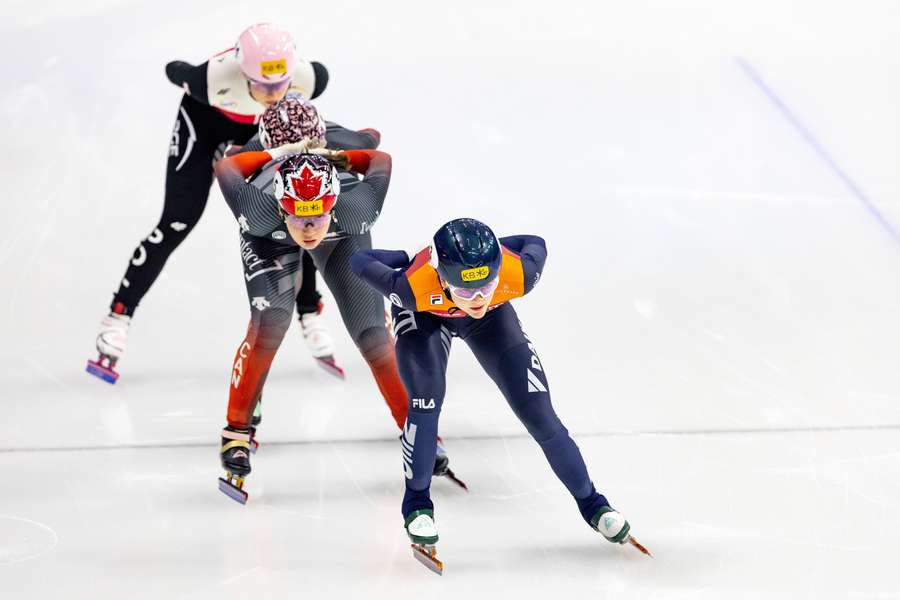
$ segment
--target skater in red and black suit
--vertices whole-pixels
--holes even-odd
[[[399,429],[407,417],[407,395],[397,371],[393,342],[385,321],[383,298],[354,276],[348,263],[352,254],[371,247],[371,229],[380,216],[391,176],[391,156],[377,150],[337,150],[321,147],[323,140],[329,145],[352,143],[352,133],[345,130],[337,137],[317,126],[312,106],[290,96],[266,112],[265,123],[271,115],[293,119],[293,129],[277,126],[277,119],[260,133],[265,145],[293,141],[264,151],[245,151],[218,162],[215,171],[223,194],[239,225],[242,260],[251,320],[245,337],[237,348],[229,392],[228,423],[222,434],[221,460],[228,476],[219,483],[222,491],[242,503],[247,500],[242,481],[250,471],[250,452],[255,432],[251,415],[260,402],[266,376],[290,322],[298,280],[302,275],[301,255],[310,254],[332,294],[348,332],[365,359]],[[451,476],[444,451],[432,459],[432,473]],[[356,134],[377,136],[377,132],[365,130]],[[244,150],[260,146],[252,140]],[[358,182],[350,173],[364,176]]]
[[[139,304],[162,270],[168,258],[198,222],[204,210],[213,178],[213,162],[231,146],[244,144],[256,134],[259,117],[267,107],[282,99],[290,90],[308,99],[317,98],[328,84],[328,70],[319,62],[309,62],[297,56],[294,43],[290,35],[276,26],[264,23],[255,25],[242,32],[236,45],[196,66],[178,60],[166,65],[166,74],[171,82],[184,90],[171,137],[167,161],[164,206],[161,217],[149,236],[138,244],[111,303],[109,313],[102,321],[96,344],[100,357],[98,361],[89,361],[88,371],[114,384],[118,377],[115,365],[125,351],[130,322]],[[315,357],[330,354],[330,337],[316,317],[321,308],[315,285],[315,269],[307,256],[305,277],[296,303],[306,341]],[[368,147],[377,147],[377,140],[372,138]]]

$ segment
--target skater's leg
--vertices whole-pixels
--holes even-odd
[[[523,332],[513,306],[506,304],[490,313],[471,327],[463,338],[470,347],[481,365],[498,386],[516,415],[542,449],[553,471],[574,497],[585,520],[590,522],[600,508],[609,504],[605,497],[596,492],[579,449],[556,414],[551,403],[548,380],[533,345]]]
[[[406,486],[402,509],[404,518],[419,510],[434,510],[430,497],[430,484],[434,465],[439,417],[446,387],[446,370],[450,346],[449,334],[442,327],[439,318],[423,313],[418,313],[393,307],[392,312],[395,332],[397,336],[396,353],[399,372],[409,396],[409,411],[401,439]]]
[[[130,320],[140,302],[159,275],[169,256],[190,232],[199,220],[205,207],[213,176],[212,162],[218,148],[236,139],[242,143],[251,137],[256,128],[249,125],[235,123],[213,109],[184,96],[180,104],[170,142],[166,174],[164,205],[161,218],[148,236],[138,244],[110,305],[109,314],[102,320],[96,343],[100,358],[96,361],[89,361],[87,371],[112,383],[119,377],[114,367],[125,351]]]
[[[159,275],[169,257],[196,225],[204,211],[213,177],[212,164],[217,148],[236,127],[228,119],[213,109],[184,96],[178,111],[170,142],[166,171],[164,205],[161,217],[148,236],[137,245],[111,304],[111,312],[128,315],[133,314],[142,299]]]
[[[349,267],[349,258],[358,250],[371,248],[370,233],[343,239],[335,243],[327,243],[312,251],[312,255],[335,300],[348,333],[356,344],[371,370],[381,393],[398,427],[402,429],[407,416],[408,398],[398,371],[393,342],[385,324],[384,302],[381,296],[352,273]]]
[[[357,337],[357,344],[361,353],[370,369],[381,394],[385,401],[398,428],[402,429],[407,417],[408,409],[408,396],[399,373],[393,340],[383,326],[375,326],[365,330]]]
[[[242,236],[242,253],[244,272],[251,317],[246,335],[236,352],[229,389],[228,422],[230,426],[243,429],[249,428],[252,412],[258,401],[272,361],[290,324],[295,298],[295,284],[299,274],[300,262],[298,249],[278,244],[262,239]]]
[[[343,377],[343,371],[337,366],[334,355],[334,342],[320,314],[322,309],[321,296],[316,289],[316,267],[311,256],[308,252],[302,252],[302,273],[296,303],[298,319],[304,341],[313,357],[318,360],[319,364],[334,374]]]
[[[316,274],[317,270],[314,262],[311,256],[308,252],[302,252],[302,274],[296,303],[298,315],[318,312],[321,296],[317,290]]]
[[[250,454],[255,443],[251,414],[260,401],[263,386],[275,354],[289,326],[294,305],[296,281],[300,266],[299,251],[289,246],[280,245],[265,239],[241,235],[241,242],[244,276],[250,307],[251,317],[246,336],[238,347],[232,369],[227,416],[228,426],[223,430],[220,458],[227,477],[219,479],[219,489],[238,502],[246,504],[247,494],[243,489],[244,478],[250,473]]]

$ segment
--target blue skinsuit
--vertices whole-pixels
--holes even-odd
[[[450,318],[416,310],[416,299],[406,273],[412,262],[405,251],[361,250],[351,258],[351,267],[354,273],[391,300],[398,368],[410,399],[409,414],[401,440],[407,489],[401,506],[404,517],[416,510],[433,508],[429,490],[435,457],[439,416],[446,389],[446,370],[452,338],[457,337],[467,343],[478,361],[498,387],[516,415],[542,449],[553,471],[575,499],[583,518],[588,522],[601,507],[610,505],[607,499],[596,491],[587,472],[581,453],[552,408],[547,379],[533,346],[523,331],[515,310],[508,302],[498,305],[479,320],[467,316]],[[519,255],[524,273],[524,293],[528,293],[538,282],[546,257],[545,240],[536,236],[512,236],[499,239],[503,246]]]

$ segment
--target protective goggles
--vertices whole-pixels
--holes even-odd
[[[302,229],[308,226],[318,229],[331,221],[331,214],[327,213],[316,216],[305,216],[301,217],[290,215],[285,215],[287,223],[292,227],[298,229]]]
[[[496,290],[499,284],[499,275],[491,281],[479,287],[475,288],[456,287],[448,283],[447,286],[451,293],[456,296],[465,300],[474,300],[476,296],[480,296],[485,299],[488,299]]]
[[[274,82],[261,82],[247,79],[251,90],[264,94],[269,95],[281,92],[289,88],[291,81],[290,79]]]

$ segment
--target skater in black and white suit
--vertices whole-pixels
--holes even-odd
[[[297,57],[291,36],[272,24],[259,24],[251,27],[241,34],[237,44],[196,66],[180,61],[169,62],[165,73],[171,82],[184,90],[169,143],[163,212],[148,236],[137,245],[101,326],[96,343],[101,360],[89,362],[88,371],[112,383],[119,377],[113,366],[125,351],[130,321],[141,301],[159,275],[169,257],[197,224],[205,208],[213,178],[213,163],[231,146],[244,144],[257,133],[257,122],[266,107],[280,100],[291,90],[308,99],[317,98],[328,84],[328,72],[322,64]],[[315,269],[310,257],[304,256],[304,278],[296,301],[299,315],[310,315],[310,323],[321,308],[315,285]],[[330,342],[326,331],[318,342]]]

